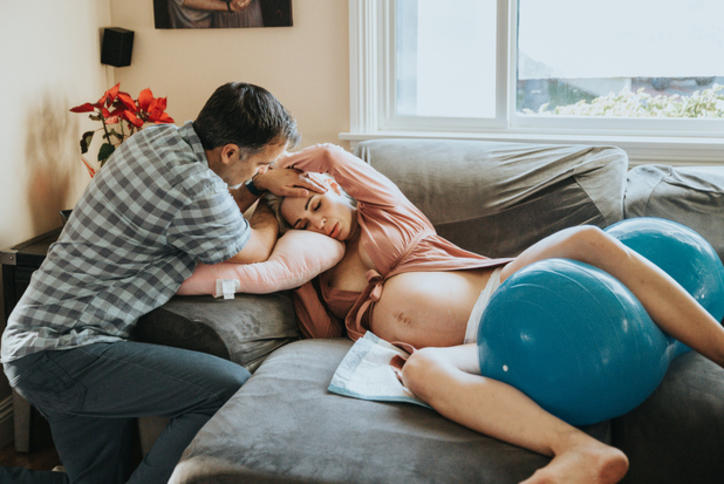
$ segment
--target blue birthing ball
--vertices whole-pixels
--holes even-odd
[[[661,218],[643,217],[628,219],[617,223],[605,229],[606,233],[614,237],[658,266],[675,280],[705,308],[720,323],[724,318],[724,265],[713,247],[703,237],[693,230],[681,224]]]
[[[544,409],[573,425],[585,425],[603,421],[627,413],[645,400],[661,382],[670,362],[669,347],[671,342],[651,319],[641,304],[626,287],[607,273],[586,264],[570,260],[550,259],[531,264],[509,277],[494,294],[482,316],[478,334],[478,350],[482,375],[510,384],[528,395]]]

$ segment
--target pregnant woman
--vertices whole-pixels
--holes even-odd
[[[268,199],[283,227],[313,231],[341,241],[345,246],[344,257],[337,265],[296,291],[295,309],[304,333],[310,337],[332,337],[346,334],[355,341],[369,330],[386,341],[404,343],[417,348],[403,367],[401,379],[414,394],[448,418],[484,434],[553,457],[549,465],[536,472],[526,483],[559,482],[611,483],[620,481],[628,469],[627,457],[617,449],[607,446],[550,414],[513,386],[480,376],[477,348],[474,343],[479,316],[492,292],[513,273],[536,261],[552,258],[572,259],[595,266],[617,278],[636,296],[662,330],[724,367],[724,328],[665,272],[596,227],[583,226],[566,229],[541,241],[514,259],[491,259],[465,251],[437,235],[430,222],[389,179],[343,149],[328,145],[313,146],[279,161],[280,168],[294,168],[311,174],[326,173],[329,191],[304,197]]]

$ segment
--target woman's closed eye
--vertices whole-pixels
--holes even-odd
[[[306,212],[311,211],[315,212],[319,210],[321,206],[321,201],[318,197],[312,196],[308,199],[304,209]],[[308,220],[298,219],[293,226],[293,228],[301,230],[306,230],[309,224]]]

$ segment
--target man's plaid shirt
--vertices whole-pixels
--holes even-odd
[[[198,261],[211,264],[223,261],[238,253],[249,239],[249,227],[223,181],[210,170],[202,145],[191,124],[187,122],[183,127],[160,125],[146,128],[123,143],[91,182],[75,208],[58,241],[52,245],[42,266],[34,273],[28,288],[10,316],[2,340],[2,361],[6,362],[41,350],[70,348],[98,342],[116,341],[128,338],[138,317],[165,303],[192,272]]]

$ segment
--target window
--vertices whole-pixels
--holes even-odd
[[[496,0],[460,0],[442,3],[438,0],[395,1],[395,83],[396,91],[395,115],[402,116],[479,118],[495,118]]]
[[[724,87],[724,26],[718,21],[724,13],[722,0],[609,0],[605,2],[583,0],[350,0],[351,94],[351,133],[341,133],[342,139],[356,140],[385,136],[437,136],[518,141],[610,143],[626,148],[634,162],[668,161],[716,164],[724,161]]]
[[[609,0],[604,4],[575,0],[518,0],[516,113],[523,115],[541,113],[556,115],[683,118],[724,118],[724,62],[724,28],[720,21],[724,13],[724,4],[720,0],[674,1],[648,0]]]

